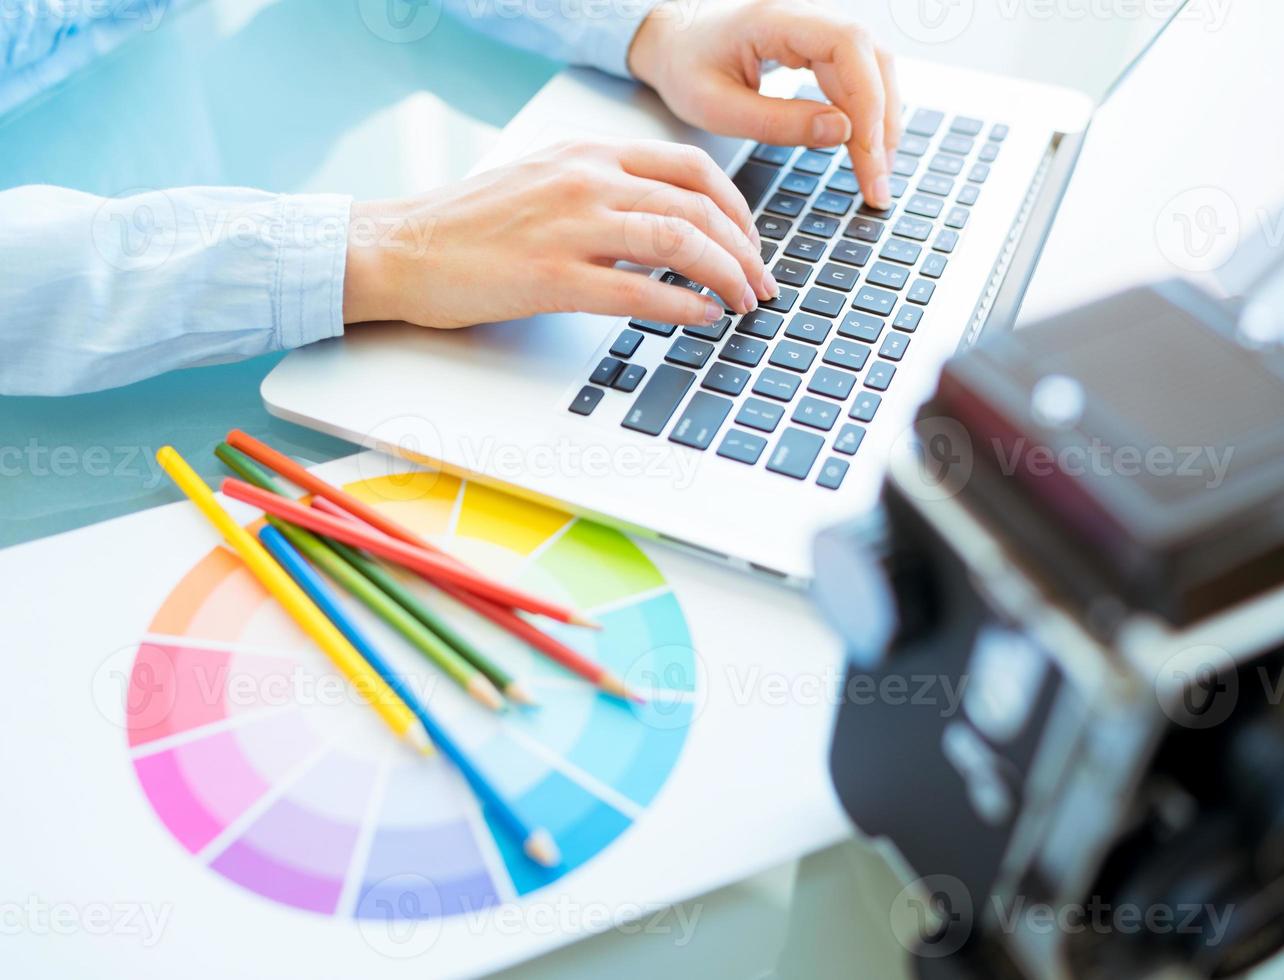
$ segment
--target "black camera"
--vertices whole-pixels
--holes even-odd
[[[1132,291],[972,348],[947,364],[934,397],[921,408],[908,450],[892,460],[877,517],[830,530],[816,544],[816,594],[848,645],[847,692],[899,692],[897,697],[848,696],[839,709],[829,761],[837,792],[858,830],[881,843],[908,880],[896,921],[920,976],[970,978],[1224,977],[1240,974],[1284,945],[1284,350],[1245,331],[1243,311],[1174,281]]]

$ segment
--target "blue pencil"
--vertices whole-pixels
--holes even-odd
[[[340,605],[334,592],[295,548],[274,526],[264,526],[259,532],[260,541],[308,596],[366,660],[374,670],[403,701],[420,722],[429,737],[446,757],[452,761],[484,804],[490,807],[500,820],[521,843],[526,854],[533,860],[547,868],[560,864],[560,855],[552,836],[542,828],[532,829],[494,788],[380,654]]]

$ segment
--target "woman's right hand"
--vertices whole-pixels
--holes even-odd
[[[726,175],[702,149],[660,141],[567,143],[413,199],[355,203],[351,212],[344,294],[344,321],[403,320],[429,327],[448,328],[519,318],[546,312],[589,312],[684,324],[709,324],[724,315],[722,307],[705,295],[615,266],[621,261],[648,267],[669,268],[713,290],[736,312],[746,313],[779,291],[760,256],[761,242],[745,200]]]

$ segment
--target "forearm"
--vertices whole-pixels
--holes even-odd
[[[109,199],[53,187],[33,186],[0,193],[0,393],[53,395],[111,388],[177,368],[231,361],[296,346],[342,333],[343,278],[350,202],[345,198],[315,195],[287,196],[242,189],[194,188]]]

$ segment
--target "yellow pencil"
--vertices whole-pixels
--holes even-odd
[[[157,461],[174,482],[221,534],[258,580],[280,603],[285,610],[322,649],[340,671],[397,735],[425,754],[433,751],[426,734],[413,713],[257,540],[223,509],[208,486],[172,446],[164,446],[156,454]]]

